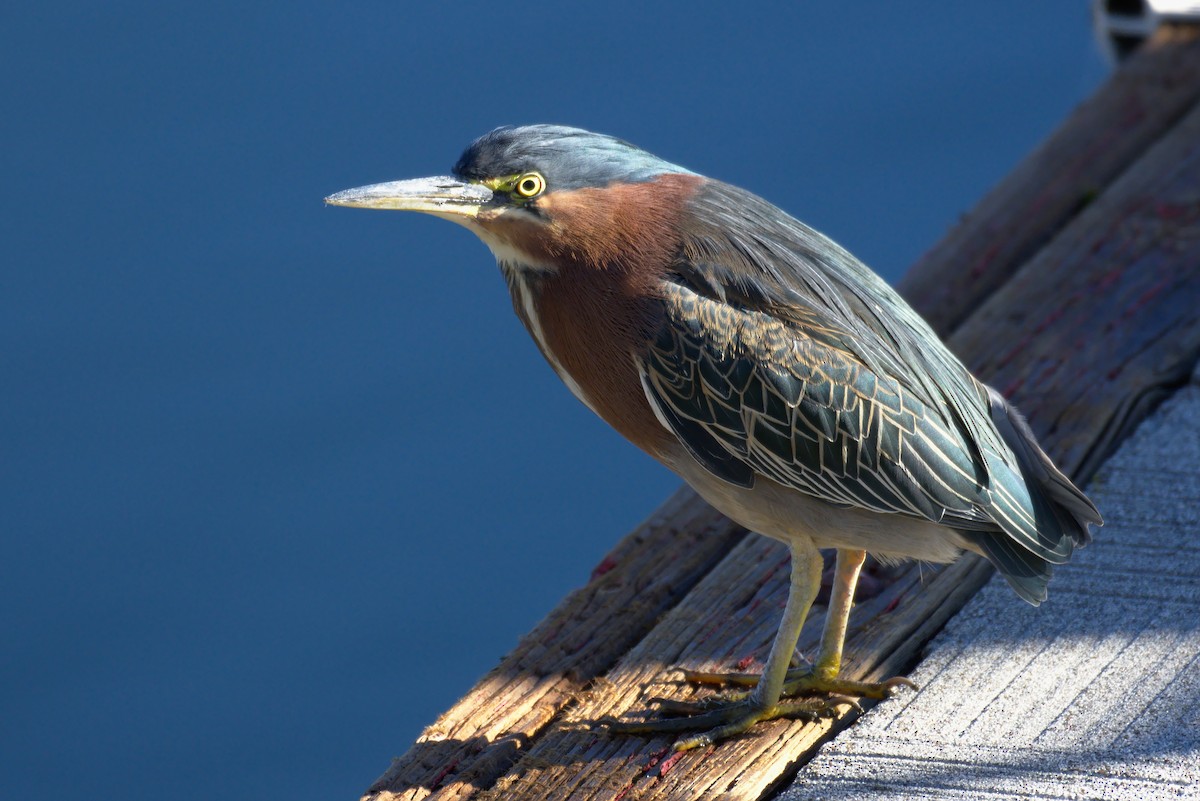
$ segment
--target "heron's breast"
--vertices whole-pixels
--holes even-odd
[[[515,310],[543,354],[570,392],[625,437],[658,459],[670,462],[679,446],[677,440],[658,420],[645,396],[635,358],[646,347],[648,326],[654,325],[655,306],[651,300],[631,296],[598,279],[603,276],[576,275],[569,278],[557,275],[533,276],[523,271],[505,269]]]

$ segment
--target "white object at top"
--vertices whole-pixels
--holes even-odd
[[[1200,24],[1200,0],[1093,0],[1092,5],[1095,33],[1102,48],[1111,61],[1116,62],[1130,54],[1164,22],[1192,22]]]

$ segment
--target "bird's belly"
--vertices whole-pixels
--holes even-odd
[[[705,500],[731,519],[753,531],[787,543],[800,538],[808,538],[819,548],[839,548],[860,549],[889,560],[915,559],[939,563],[953,561],[968,544],[955,530],[922,519],[896,514],[883,514],[863,509],[838,507],[758,475],[754,488],[748,489],[729,484],[713,476],[684,452],[680,457],[663,460],[693,487]]]

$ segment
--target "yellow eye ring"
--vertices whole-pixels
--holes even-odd
[[[521,176],[516,182],[514,186],[514,190],[518,196],[528,199],[533,198],[541,194],[545,189],[546,185],[545,180],[541,174],[535,172],[531,172]]]

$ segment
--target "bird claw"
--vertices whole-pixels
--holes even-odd
[[[690,669],[680,669],[683,675],[683,681],[690,684],[713,685],[723,686],[727,685],[746,686],[751,687],[756,686],[760,678],[759,674],[737,673],[725,673],[689,670]]]
[[[661,714],[674,717],[681,716],[693,716],[745,701],[749,697],[749,692],[723,692],[691,701],[684,701],[662,697],[657,697],[649,699],[651,703],[656,704],[658,710]]]
[[[754,700],[752,691],[737,688],[757,686],[759,676],[751,674],[735,673],[725,674],[700,671],[682,670],[685,682],[703,685],[733,685],[730,689],[694,701],[684,701],[663,697],[649,699],[664,717],[653,720],[627,722],[608,718],[601,721],[610,731],[628,734],[661,734],[701,730],[700,734],[677,740],[672,748],[677,752],[703,747],[748,731],[755,723],[777,719],[793,719],[811,722],[838,716],[838,707],[848,706],[860,715],[864,710],[858,698],[886,698],[905,686],[917,690],[917,685],[906,677],[893,677],[881,682],[865,682],[820,676],[809,666],[788,671],[783,694],[790,697],[825,693],[827,697],[780,701],[766,707]]]
[[[838,706],[842,704],[858,705],[852,700],[838,697],[827,699],[813,699],[762,706],[747,698],[742,700],[708,699],[695,703],[659,699],[660,711],[673,716],[655,720],[629,722],[607,719],[603,722],[611,732],[626,734],[661,734],[703,730],[698,734],[677,740],[672,747],[674,751],[679,752],[707,746],[728,738],[744,733],[757,723],[777,719],[794,719],[812,722],[836,716]]]
[[[893,696],[901,686],[915,690],[919,687],[907,677],[897,676],[878,682],[866,682],[819,675],[811,671],[793,678],[790,671],[783,687],[783,694],[789,696],[824,693],[862,698],[883,699]]]
[[[878,699],[889,697],[902,687],[918,690],[918,686],[911,680],[902,676],[893,677],[880,682],[863,682],[822,675],[809,665],[787,670],[782,695],[791,696],[818,693],[830,693]],[[759,674],[735,673],[724,673],[681,669],[684,681],[691,684],[715,686],[755,687],[760,679]]]
[[[889,695],[893,695],[901,686],[906,687],[914,691],[919,690],[919,686],[909,678],[901,676],[896,676],[879,683],[885,688]]]

